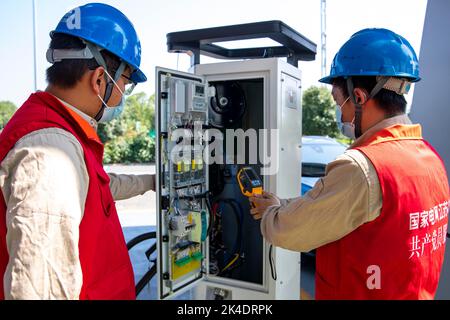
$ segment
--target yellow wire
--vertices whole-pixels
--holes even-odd
[[[235,254],[235,258],[225,267],[223,268],[221,272],[225,271],[227,269],[235,263],[239,257],[239,254]]]

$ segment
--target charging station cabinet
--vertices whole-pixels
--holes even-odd
[[[267,21],[248,24],[171,33],[167,35],[169,52],[188,52],[191,56],[191,72],[182,72],[157,67],[156,72],[157,172],[157,276],[158,298],[169,299],[189,289],[194,289],[196,299],[255,299],[300,299],[300,253],[273,247],[262,238],[259,222],[251,217],[249,200],[241,192],[236,177],[240,168],[251,165],[260,176],[265,190],[283,199],[300,196],[301,182],[302,93],[301,72],[297,66],[298,60],[314,60],[317,46],[281,21]],[[265,37],[276,40],[281,46],[240,49],[227,49],[218,45],[222,41],[240,40]],[[237,61],[206,64],[200,64],[200,54]],[[244,137],[240,144],[235,141],[238,134]],[[208,162],[208,156],[224,161]]]

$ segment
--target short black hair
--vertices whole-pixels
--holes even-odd
[[[373,98],[377,103],[380,108],[385,111],[387,116],[393,116],[406,113],[406,108],[407,102],[403,95],[400,95],[393,91],[385,89],[381,89]],[[376,76],[355,76],[352,77],[354,88],[360,88],[366,90],[370,95],[370,93],[377,83]],[[344,77],[340,77],[333,80],[333,85],[341,89],[345,99],[348,97],[348,92],[347,81]]]
[[[100,66],[93,57],[92,59],[67,59],[55,63],[47,69],[46,73],[47,83],[66,89],[73,88],[81,79],[87,70],[94,70]],[[60,33],[53,34],[53,36],[49,46],[50,49],[83,49],[87,46],[81,39],[73,36]],[[105,61],[109,73],[113,76],[120,65],[121,60],[115,55],[103,49],[101,53]]]

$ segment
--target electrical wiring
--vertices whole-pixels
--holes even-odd
[[[228,263],[228,265],[223,268],[220,273],[222,273],[230,267],[238,260],[239,256],[239,255],[240,254],[236,253],[234,258]]]
[[[242,231],[243,219],[243,214],[242,209],[240,205],[236,200],[232,199],[224,199],[223,201],[228,204],[232,206],[233,210],[232,210],[235,214],[237,221],[237,228],[238,232],[237,233],[238,235],[234,246],[232,252],[240,254],[242,243],[242,237],[243,229]],[[239,212],[240,213],[236,215],[237,212],[236,209],[237,208]]]
[[[211,220],[212,212],[211,197],[211,193],[208,191],[207,191],[203,194],[205,194],[205,199],[206,205],[208,209],[209,215],[208,221],[207,236],[209,236],[211,231],[212,223],[212,218]]]
[[[241,205],[237,201],[233,199],[219,199],[215,205],[218,205],[221,211],[223,212],[224,205],[226,204],[231,207],[233,213],[236,219],[237,233],[236,242],[235,242],[231,251],[230,258],[226,259],[225,266],[218,274],[219,275],[228,270],[238,261],[241,255],[242,239],[243,211]],[[226,253],[226,249],[223,249],[223,252]],[[222,249],[218,249],[219,251]]]

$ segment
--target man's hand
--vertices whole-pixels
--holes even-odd
[[[254,205],[250,212],[255,220],[257,220],[261,219],[263,214],[269,206],[280,205],[280,201],[279,198],[274,195],[274,194],[263,191],[263,195],[255,195],[249,198],[250,203]]]

